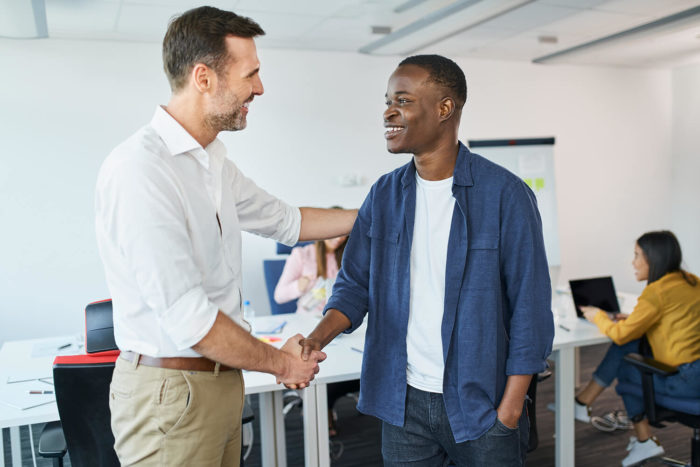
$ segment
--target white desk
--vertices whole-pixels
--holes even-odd
[[[286,449],[284,433],[284,421],[282,413],[282,394],[283,386],[276,384],[274,376],[256,372],[243,372],[247,394],[260,394],[260,417],[262,456],[263,465],[285,467],[286,463]],[[73,347],[55,353],[69,355],[79,353],[75,336],[64,336],[48,338],[5,342],[0,350],[0,389],[16,389],[26,391],[26,384],[7,385],[8,377],[29,372],[51,376],[54,355],[31,357],[35,346],[50,343],[74,342]],[[21,452],[19,430],[20,426],[49,422],[60,419],[55,402],[23,411],[0,402],[0,428],[9,428],[12,466],[21,466]],[[308,334],[318,322],[318,318],[296,315],[268,316],[257,318],[253,322],[254,329],[270,329],[270,323],[288,322],[282,333],[276,335],[283,340],[272,345],[279,347],[291,336],[297,333]],[[312,387],[304,391],[304,410],[311,410],[316,404],[316,389]],[[315,413],[310,413],[305,418],[305,433],[317,432]],[[308,453],[313,453],[306,465],[312,466],[318,454],[310,448]],[[0,449],[0,467],[4,467],[4,457]],[[41,389],[45,383],[35,382]],[[2,437],[0,429],[0,447],[2,447]],[[312,448],[317,445],[315,437]]]

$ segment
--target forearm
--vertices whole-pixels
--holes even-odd
[[[510,375],[507,379],[505,391],[501,401],[497,410],[499,418],[503,422],[508,422],[512,425],[517,425],[517,421],[522,413],[524,400],[528,390],[529,385],[531,381],[532,375]]]
[[[214,324],[205,337],[192,347],[195,351],[212,360],[230,367],[269,373],[278,377],[284,374],[287,364],[288,355],[273,347],[258,340],[228,317],[219,311]]]
[[[283,283],[281,278],[280,281],[277,285],[274,292],[274,300],[279,304],[287,303],[292,300],[297,299],[304,293],[299,287],[299,280],[295,279],[288,282]]]
[[[349,234],[357,216],[358,210],[328,209],[301,207],[300,210],[302,218],[299,241],[327,239]]]
[[[319,350],[323,348],[335,338],[339,334],[350,327],[351,323],[347,316],[338,310],[334,309],[329,309],[323,318],[311,333],[308,335],[306,339],[316,341],[320,346]]]

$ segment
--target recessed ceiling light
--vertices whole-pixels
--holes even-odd
[[[371,26],[372,34],[389,34],[393,31],[392,30],[391,26]]]
[[[538,41],[539,43],[548,44],[557,44],[558,42],[558,36],[542,35],[538,37]]]

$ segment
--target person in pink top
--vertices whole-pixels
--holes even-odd
[[[331,290],[332,285],[338,273],[343,253],[348,237],[342,236],[331,239],[320,241],[301,247],[294,248],[286,262],[281,276],[274,292],[274,298],[277,303],[282,304],[298,298],[297,313],[314,313],[320,316]]]
[[[311,313],[316,314],[320,317],[331,291],[332,285],[338,273],[348,236],[343,236],[321,241],[317,241],[312,244],[294,248],[286,262],[284,268],[274,292],[274,300],[280,304],[298,299],[297,313]],[[347,394],[359,391],[359,380],[353,380],[329,384],[327,388],[327,396],[329,412],[329,434],[333,436],[337,433],[334,424],[332,407],[339,398]]]

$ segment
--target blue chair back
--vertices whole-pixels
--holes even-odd
[[[298,247],[304,246],[313,243],[312,241],[305,241],[303,242],[299,242],[296,244],[290,247],[286,245],[279,243],[276,244],[276,253],[279,254],[290,254],[292,249]]]
[[[293,300],[289,302],[279,305],[274,299],[274,291],[281,275],[286,261],[286,259],[268,259],[263,261],[263,266],[264,274],[268,297],[270,305],[271,314],[275,315],[278,314],[292,313],[296,312],[297,306],[297,300]]]

